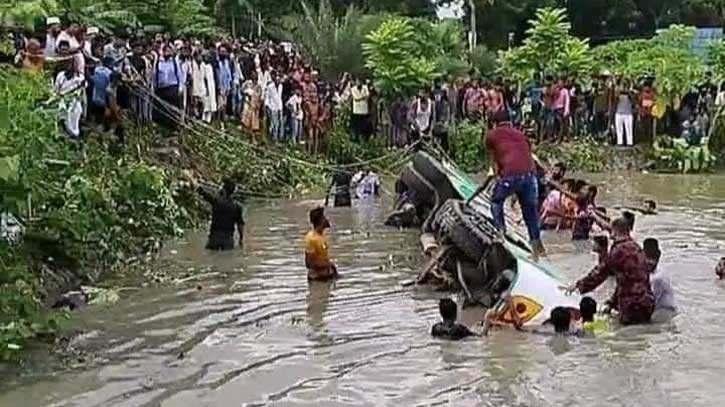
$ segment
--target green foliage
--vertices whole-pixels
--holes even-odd
[[[712,72],[719,81],[725,80],[725,40],[720,40],[710,44],[708,48],[708,65]]]
[[[449,128],[449,135],[450,157],[463,170],[470,173],[478,172],[486,166],[487,162],[486,157],[486,153],[483,141],[485,139],[486,131],[485,127],[480,123],[473,123],[468,121],[464,121],[455,124]]]
[[[12,121],[2,120],[0,126],[0,187],[14,189],[14,194],[3,194],[2,208],[22,218],[26,194],[30,196],[33,203],[33,217],[25,217],[26,238],[17,249],[4,247],[0,272],[0,293],[2,312],[0,322],[0,358],[7,357],[8,343],[14,349],[44,329],[37,299],[37,279],[30,264],[46,263],[52,268],[71,268],[90,270],[102,265],[113,266],[130,254],[145,249],[150,242],[170,236],[178,236],[184,227],[191,224],[191,218],[177,202],[175,190],[168,172],[131,156],[115,157],[109,154],[107,146],[92,140],[86,146],[88,158],[80,164],[74,147],[56,128],[57,119],[56,101],[49,101],[47,81],[39,76],[30,76],[11,70],[0,71],[0,117],[13,117]],[[45,242],[54,242],[51,250]],[[7,197],[15,198],[13,203]]]
[[[474,49],[469,58],[471,68],[475,71],[478,77],[484,77],[489,75],[496,70],[497,62],[497,53],[482,45],[479,45]]]
[[[57,9],[58,5],[56,0],[11,0],[0,4],[0,26],[15,26],[30,30],[33,30],[44,26],[46,18],[50,16]]]
[[[634,82],[645,76],[654,76],[658,95],[658,102],[663,105],[677,108],[679,101],[684,94],[702,81],[706,69],[702,60],[692,52],[691,46],[695,33],[694,28],[677,25],[673,25],[649,40],[629,40],[613,42],[604,46],[595,48],[595,55],[596,65],[604,67],[614,74]]]
[[[281,19],[281,28],[278,30],[283,38],[301,45],[304,53],[319,70],[323,76],[329,79],[336,79],[343,71],[359,77],[364,75],[364,63],[362,53],[362,45],[366,35],[378,27],[385,17],[381,15],[363,15],[358,8],[350,5],[342,16],[338,17],[330,5],[329,0],[320,0],[315,10],[305,2],[301,2],[302,13],[286,16]]]
[[[410,97],[422,88],[430,88],[434,80],[441,77],[461,77],[469,71],[471,66],[465,58],[466,48],[464,30],[458,21],[446,20],[436,23],[423,19],[413,19],[398,17],[390,17],[378,29],[367,35],[367,40],[363,47],[367,67],[373,75],[376,86],[386,98],[391,99],[398,96]]]
[[[37,295],[37,279],[24,262],[22,250],[0,243],[0,361],[12,360],[17,358],[28,341],[34,338],[51,334],[59,327],[59,322],[63,315],[45,315],[41,312],[40,301]]]
[[[469,63],[464,59],[462,59],[466,52],[465,33],[461,24],[455,20],[443,20],[434,24],[427,20],[418,19],[414,21],[416,27],[416,31],[422,54],[434,60],[438,72],[441,76],[448,77],[459,77],[465,75],[469,69]]]
[[[139,28],[146,25],[160,25],[173,32],[180,33],[209,34],[219,32],[214,23],[214,19],[209,16],[209,11],[201,0],[42,0],[15,0],[7,4],[0,5],[0,21],[4,25],[20,25],[29,29],[41,29],[44,25],[44,19],[53,15],[63,16],[69,22],[75,22],[90,26],[97,26],[107,31],[111,31],[121,27],[132,27]]]
[[[683,173],[695,173],[710,171],[716,162],[715,156],[710,152],[707,139],[703,139],[701,145],[697,146],[692,146],[688,145],[687,141],[679,137],[675,138],[664,135],[657,137],[653,145],[652,157],[655,161],[656,168],[660,170],[676,171]]]
[[[624,40],[622,41],[614,41],[594,48],[595,66],[599,67],[599,71],[594,73],[599,74],[608,73],[617,76],[622,76],[631,78],[638,74],[633,71],[633,65],[631,62],[635,57],[647,49],[650,45],[650,41],[646,40]]]
[[[500,72],[505,78],[517,83],[522,83],[533,79],[537,73],[545,75],[567,75],[582,76],[589,75],[593,67],[593,56],[587,40],[575,38],[569,33],[571,26],[566,17],[566,9],[543,8],[536,11],[536,19],[528,21],[531,26],[526,32],[527,36],[522,46],[501,52],[500,57]]]
[[[600,172],[606,169],[608,164],[606,146],[602,145],[592,138],[588,137],[569,143],[559,144],[541,143],[535,147],[535,153],[539,159],[550,166],[558,162],[565,162],[573,170],[589,172]]]
[[[366,66],[373,74],[376,88],[380,90],[381,94],[388,98],[401,95],[410,96],[422,88],[428,87],[440,74],[437,70],[436,63],[428,56],[424,54],[414,25],[410,19],[395,17],[385,21],[378,29],[367,35],[367,41],[363,46],[366,62]]]

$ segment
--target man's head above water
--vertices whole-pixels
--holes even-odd
[[[556,307],[551,311],[550,316],[550,320],[553,326],[556,333],[567,333],[570,328],[571,319],[571,315],[568,309],[564,307]]]
[[[314,229],[319,232],[322,232],[330,227],[330,223],[325,216],[324,211],[324,207],[318,207],[311,210],[309,214],[310,221]]]
[[[439,310],[441,317],[444,322],[455,322],[457,319],[457,305],[453,300],[446,298],[439,300]]]
[[[623,217],[615,219],[612,223],[612,234],[614,238],[618,238],[629,237],[631,231],[632,225],[632,221]]]
[[[646,238],[643,243],[643,250],[648,259],[656,263],[660,260],[661,256],[661,252],[658,240],[653,238]]]
[[[580,302],[580,313],[584,322],[594,322],[594,317],[597,311],[597,303],[593,298],[589,297],[583,297]]]

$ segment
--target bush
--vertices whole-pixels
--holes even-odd
[[[695,173],[710,171],[716,162],[715,156],[711,154],[706,139],[700,146],[690,145],[683,139],[678,137],[674,138],[669,136],[658,136],[655,140],[651,153],[652,157],[655,162],[655,168],[659,170],[674,171],[684,173]]]
[[[571,170],[590,172],[601,172],[607,168],[607,146],[601,144],[591,137],[586,137],[577,140],[571,143],[557,144],[542,143],[535,147],[535,153],[542,162],[550,166],[558,162],[565,162]]]
[[[486,153],[483,141],[485,139],[486,131],[485,127],[480,124],[474,123],[467,121],[462,121],[450,127],[449,132],[449,143],[451,159],[462,169],[467,172],[472,173],[482,170],[487,165]]]

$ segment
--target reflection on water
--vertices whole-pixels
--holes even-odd
[[[328,210],[334,229],[329,240],[343,277],[334,283],[307,283],[302,256],[302,237],[307,229],[307,211],[315,201],[259,203],[249,209],[246,249],[213,255],[203,250],[204,233],[195,234],[177,245],[175,259],[188,266],[224,273],[218,278],[198,283],[133,291],[113,308],[94,307],[75,314],[78,326],[90,333],[79,340],[81,345],[100,349],[97,360],[88,368],[39,374],[18,378],[1,378],[0,406],[39,406],[385,406],[450,405],[461,406],[716,406],[725,398],[725,357],[721,351],[725,333],[720,304],[725,286],[714,281],[713,269],[725,241],[725,176],[601,176],[602,203],[609,207],[656,199],[661,215],[637,218],[636,238],[659,237],[663,252],[662,267],[672,277],[682,314],[661,324],[623,328],[610,335],[589,339],[556,338],[499,330],[488,337],[457,342],[440,342],[429,337],[430,326],[437,320],[437,299],[444,295],[426,288],[402,289],[401,282],[414,278],[422,263],[417,232],[389,230],[381,225],[388,204]],[[545,236],[551,260],[571,280],[587,272],[595,260],[587,245],[575,246],[565,234]],[[479,309],[461,311],[461,321],[474,326],[482,317]],[[596,292],[597,299],[607,298],[613,284],[606,284]]]

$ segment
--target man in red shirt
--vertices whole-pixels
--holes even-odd
[[[517,196],[528,231],[535,258],[546,253],[540,238],[540,230],[538,212],[538,186],[535,167],[530,143],[528,139],[523,133],[512,126],[507,110],[500,110],[492,118],[495,127],[486,138],[486,146],[492,155],[497,179],[493,192],[491,207],[494,223],[498,230],[505,231],[504,204],[508,197],[515,194]]]

